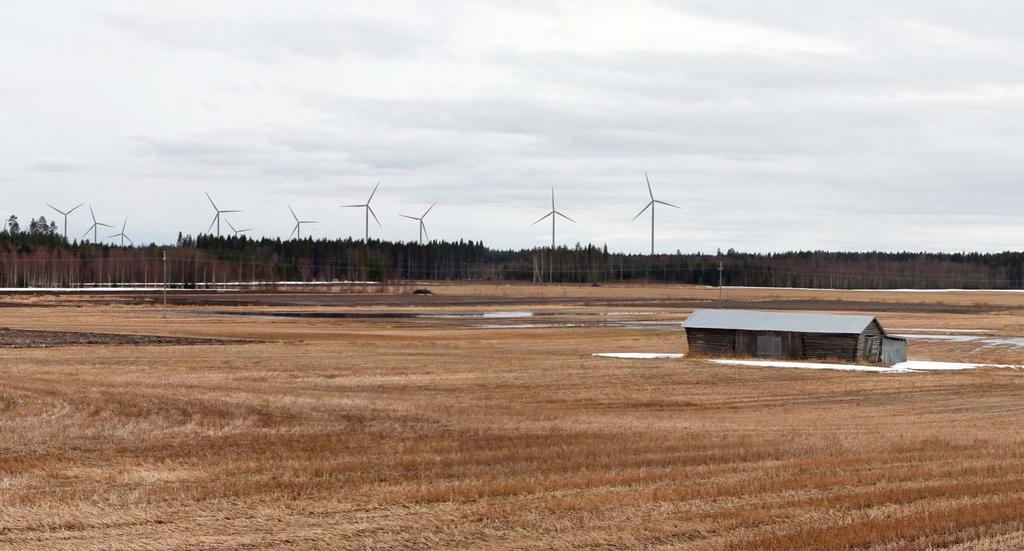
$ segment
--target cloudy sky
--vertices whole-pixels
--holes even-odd
[[[62,207],[91,202],[99,219],[114,224],[129,216],[128,233],[138,241],[170,242],[177,234],[205,232],[213,213],[202,192],[209,191],[223,208],[243,209],[231,220],[270,236],[288,236],[291,226],[288,203],[304,218],[319,220],[314,236],[362,235],[362,214],[338,205],[364,201],[377,180],[382,184],[374,203],[384,227],[371,232],[388,239],[415,239],[416,224],[397,215],[417,213],[438,202],[427,223],[433,237],[475,239],[497,247],[531,247],[550,241],[550,226],[530,224],[550,208],[550,188],[555,185],[560,209],[579,223],[559,225],[559,242],[607,243],[612,250],[641,251],[649,246],[649,219],[630,220],[648,200],[643,173],[648,172],[658,198],[687,207],[685,211],[658,210],[659,251],[838,249],[1003,251],[1024,247],[1024,130],[1024,37],[1018,31],[1024,8],[1011,1],[797,1],[721,0],[592,2],[483,0],[474,2],[156,1],[49,2],[6,0],[0,33],[0,215],[39,216],[50,201]],[[85,208],[70,219],[71,233],[80,236],[88,224]]]

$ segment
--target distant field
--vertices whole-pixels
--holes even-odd
[[[414,284],[366,294],[326,293],[176,295],[166,310],[151,296],[0,296],[1,333],[48,347],[0,348],[0,546],[21,549],[456,548],[921,549],[1024,549],[1024,371],[1011,369],[895,374],[720,366],[692,359],[629,360],[592,357],[597,352],[686,352],[680,323],[693,308],[714,306],[719,290],[676,286],[557,286],[432,284],[433,297],[413,297]],[[909,334],[912,358],[1024,365],[1024,293],[918,293],[728,289],[726,306],[875,313],[891,332]]]

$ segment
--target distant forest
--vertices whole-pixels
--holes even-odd
[[[477,241],[433,241],[427,244],[341,239],[281,239],[179,235],[174,245],[119,246],[64,239],[57,224],[40,216],[23,227],[13,215],[0,229],[0,287],[57,287],[163,285],[188,288],[230,283],[302,281],[427,281],[431,280],[522,281],[566,283],[663,282],[717,286],[720,275],[725,286],[790,287],[850,289],[933,288],[985,289],[1024,289],[1024,253],[899,253],[810,251],[758,254],[730,250],[716,254],[685,253],[646,255],[609,252],[606,246],[578,245],[572,247],[494,250]]]

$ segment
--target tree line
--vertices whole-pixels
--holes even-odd
[[[1024,253],[829,252],[807,251],[761,254],[729,250],[715,254],[681,253],[653,255],[614,253],[604,246],[578,244],[572,247],[520,249],[491,249],[478,240],[434,241],[427,243],[304,238],[287,240],[241,236],[181,235],[173,245],[118,246],[63,238],[54,222],[40,216],[23,225],[12,215],[0,231],[0,287],[164,286],[189,288],[230,284],[351,281],[358,282],[462,280],[483,281],[526,281],[564,283],[655,282],[717,286],[719,281],[728,286],[789,287],[849,289],[890,289],[895,288],[1024,289]]]

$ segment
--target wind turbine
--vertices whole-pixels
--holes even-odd
[[[94,234],[93,244],[98,243],[98,239],[97,235],[99,227],[113,228],[113,226],[103,223],[97,221],[93,210],[90,204],[89,206],[90,213],[93,223],[87,231],[83,234],[83,238],[87,236],[91,230]]]
[[[424,219],[436,204],[437,203],[433,203],[420,217],[416,217],[408,215],[401,215],[399,216],[418,221],[419,225],[419,243],[422,244],[424,234],[427,234],[427,238],[429,239],[429,235],[426,230],[425,226]]]
[[[208,193],[205,193],[208,199],[215,211],[215,215],[208,229],[208,233],[216,223],[217,230],[217,236],[220,237],[221,235],[220,225],[221,215],[227,213],[238,213],[243,211],[237,210],[223,210],[219,209],[212,199]]]
[[[224,219],[233,232],[235,237],[238,237],[238,235],[248,232],[253,230],[254,228],[237,229],[232,225],[228,219]]]
[[[551,217],[552,227],[552,250],[555,250],[555,222],[557,217],[559,216],[571,222],[576,223],[576,222],[556,209],[555,204],[554,189],[553,186],[551,195],[552,199],[552,206],[551,211],[532,224],[535,225],[542,221],[546,218]]]
[[[290,204],[288,207],[295,221],[295,225],[289,237],[290,239],[293,234],[298,238],[296,239],[301,239],[301,224],[312,224],[319,223],[316,221],[304,220],[300,220],[295,213]]]
[[[655,225],[654,210],[655,204],[659,204],[682,210],[682,207],[655,199],[652,190],[648,175],[644,172],[649,193],[650,201],[633,219],[635,222],[649,207],[651,211],[651,255],[655,255],[654,240]]]
[[[365,232],[364,243],[368,243],[369,227],[368,221],[371,214],[380,228],[382,226],[372,209],[370,204],[380,184],[378,182],[365,204],[342,205],[343,208],[365,208]]]
[[[65,241],[67,238],[67,219],[69,215],[79,208],[85,204],[83,203],[79,204],[73,208],[67,211],[62,211],[59,209],[48,203],[47,206],[53,210],[63,215],[64,219],[64,233]]]
[[[107,237],[109,239],[117,237],[120,237],[120,246],[124,247],[124,241],[127,239],[129,243],[133,245],[132,241],[125,233],[126,226],[127,222],[127,218],[125,218],[122,228],[122,232]]]

